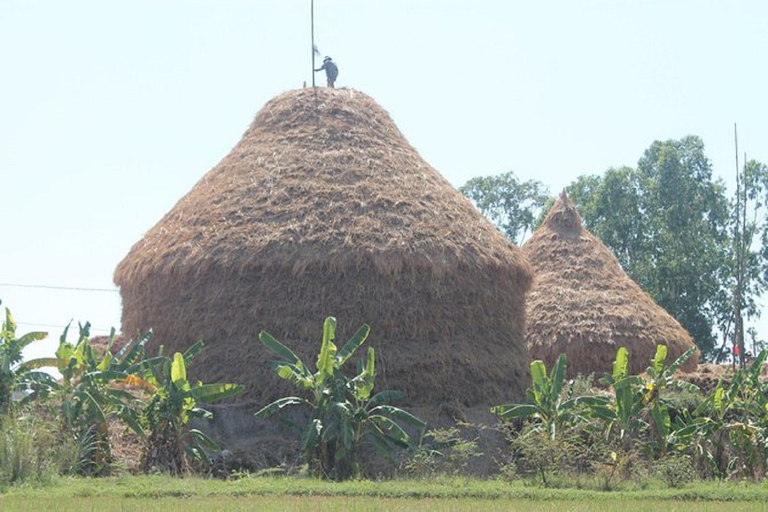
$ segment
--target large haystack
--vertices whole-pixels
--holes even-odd
[[[581,219],[573,204],[563,192],[534,236],[523,245],[522,250],[534,269],[535,281],[527,302],[527,341],[532,358],[545,360],[549,369],[560,353],[567,353],[570,375],[610,372],[618,347],[625,346],[630,354],[630,370],[636,373],[644,371],[655,354],[656,344],[668,345],[668,364],[695,344],[684,328],[664,310],[626,274],[615,257],[601,241],[582,227]],[[689,371],[696,369],[699,351],[683,368]]]
[[[410,405],[449,403],[484,406],[522,397],[527,384],[529,356],[524,343],[524,297],[531,284],[531,270],[519,250],[506,241],[475,208],[411,147],[385,111],[369,97],[352,89],[291,90],[266,103],[235,148],[196,184],[131,250],[115,271],[115,283],[120,287],[123,303],[123,333],[154,328],[154,345],[164,344],[167,351],[179,351],[201,338],[208,346],[193,367],[195,377],[208,381],[233,381],[247,385],[245,399],[262,402],[294,390],[275,377],[267,362],[274,357],[256,340],[259,330],[267,330],[314,366],[325,316],[337,316],[342,344],[363,322],[372,325],[370,342],[377,350],[377,387],[404,390]]]

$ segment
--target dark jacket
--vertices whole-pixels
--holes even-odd
[[[314,71],[318,71],[325,70],[328,78],[333,81],[337,78],[338,74],[338,68],[335,63],[330,60],[324,62],[320,68]]]

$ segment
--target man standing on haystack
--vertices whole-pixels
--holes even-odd
[[[313,70],[316,72],[324,70],[326,71],[327,81],[327,86],[334,89],[334,84],[336,79],[338,75],[338,68],[329,56],[324,57],[323,65],[318,69]]]

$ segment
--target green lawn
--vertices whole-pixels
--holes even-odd
[[[518,482],[490,481],[461,479],[407,480],[376,482],[368,481],[337,483],[295,478],[246,478],[230,482],[193,478],[179,479],[157,476],[138,476],[97,479],[56,479],[49,485],[39,487],[11,488],[0,494],[0,511],[47,510],[143,511],[280,510],[313,511],[322,510],[387,511],[496,511],[509,510],[532,511],[596,511],[667,510],[700,512],[719,510],[737,511],[748,510],[768,510],[768,489],[761,484],[717,483],[697,483],[682,489],[651,488],[643,490],[601,492],[592,490],[564,489],[543,489]]]

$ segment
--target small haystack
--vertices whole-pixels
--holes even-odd
[[[338,341],[342,343],[364,322],[373,328],[368,342],[377,349],[377,387],[404,390],[407,405],[441,404],[490,405],[522,398],[528,382],[529,356],[524,344],[524,298],[533,278],[524,257],[477,210],[411,147],[385,111],[369,97],[355,90],[318,88],[285,92],[265,105],[234,149],[196,184],[132,249],[116,269],[114,280],[121,289],[123,333],[154,328],[153,345],[164,344],[166,351],[181,351],[198,339],[205,340],[207,348],[193,364],[193,377],[209,381],[237,382],[246,385],[245,399],[261,403],[296,390],[275,377],[268,361],[275,357],[258,343],[258,332],[265,329],[314,366],[325,316],[336,315],[339,325]]]
[[[625,346],[630,354],[630,371],[637,373],[644,371],[654,356],[656,344],[668,345],[668,364],[694,345],[693,339],[683,327],[663,309],[626,274],[615,257],[601,241],[582,227],[581,218],[564,191],[534,235],[521,248],[534,269],[535,281],[527,302],[527,341],[532,358],[544,360],[550,369],[560,353],[567,353],[569,375],[610,372],[618,347]],[[696,368],[699,354],[698,350],[682,369],[690,372]]]

